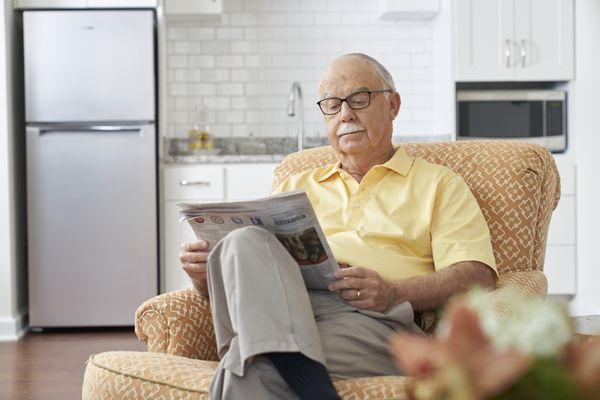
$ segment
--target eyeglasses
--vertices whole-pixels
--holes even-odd
[[[371,94],[385,92],[392,93],[393,89],[383,89],[379,90],[361,91],[353,93],[345,98],[332,97],[323,99],[318,102],[317,103],[323,114],[328,115],[334,115],[340,112],[342,107],[342,103],[346,102],[351,109],[355,110],[364,109],[370,105],[371,98]]]

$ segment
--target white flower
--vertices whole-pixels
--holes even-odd
[[[497,350],[504,350],[510,348],[516,349],[522,353],[542,357],[557,356],[561,350],[572,338],[572,328],[567,313],[562,305],[554,301],[537,298],[530,299],[517,305],[513,304],[515,312],[505,319],[501,319],[490,307],[490,298],[483,289],[475,289],[468,292],[466,296],[466,302],[479,316],[482,328],[490,339]]]

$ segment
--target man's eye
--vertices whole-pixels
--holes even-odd
[[[352,106],[363,106],[367,104],[368,103],[368,99],[353,99],[349,101]]]

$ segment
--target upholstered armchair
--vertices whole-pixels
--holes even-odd
[[[465,178],[480,205],[489,227],[500,277],[495,290],[489,293],[493,300],[493,311],[502,316],[509,315],[516,300],[546,295],[547,283],[543,271],[547,232],[552,212],[558,203],[560,192],[559,176],[552,156],[544,148],[531,144],[491,141],[487,142],[459,142],[403,145],[409,155],[447,166]],[[108,352],[90,356],[83,383],[83,398],[91,400],[124,398],[208,399],[207,390],[218,361],[208,299],[201,297],[193,288],[160,295],[145,302],[136,312],[136,334],[147,346],[148,352]],[[405,387],[409,378],[398,376],[388,376],[336,381],[335,385],[340,395],[345,399],[405,398]],[[289,176],[304,170],[336,162],[336,155],[331,147],[321,147],[289,155],[275,171],[274,186]]]

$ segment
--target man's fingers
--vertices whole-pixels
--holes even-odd
[[[181,244],[181,249],[186,252],[201,250],[206,250],[208,247],[208,243],[205,241],[201,239],[198,240],[185,242]]]
[[[185,263],[183,266],[184,271],[190,275],[198,276],[199,275],[206,275],[206,264],[204,263]]]
[[[349,301],[356,301],[365,299],[367,296],[369,294],[362,290],[354,289],[346,289],[348,290],[343,290],[339,292],[340,297],[344,300]]]
[[[362,289],[365,287],[365,283],[363,279],[351,277],[352,278],[346,278],[342,279],[332,282],[329,286],[329,291],[334,291],[350,289]]]
[[[184,263],[190,262],[193,263],[202,262],[206,262],[209,253],[207,252],[198,251],[196,252],[182,252],[179,257],[181,262]]]
[[[351,277],[364,278],[368,276],[368,270],[362,267],[358,267],[354,266],[355,267],[350,267],[341,269],[335,272],[334,275],[336,278]]]

